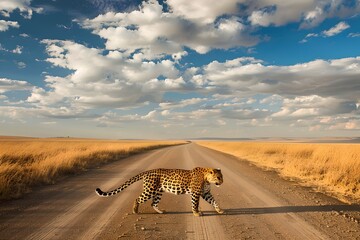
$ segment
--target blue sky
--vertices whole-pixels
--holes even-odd
[[[185,0],[150,1],[98,0],[41,0],[2,0],[0,7],[0,135],[13,135],[47,137],[62,136],[107,138],[176,138],[221,137],[237,138],[248,137],[328,137],[338,136],[351,137],[360,135],[360,15],[360,1],[286,1],[264,0],[257,1],[227,0],[212,2],[208,0],[189,1]]]

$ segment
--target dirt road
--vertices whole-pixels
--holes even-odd
[[[165,148],[130,157],[77,176],[68,177],[58,184],[40,188],[27,195],[22,199],[0,203],[0,239],[141,239],[339,239],[360,239],[360,225],[358,221],[360,214],[360,205],[346,205],[322,194],[314,192],[309,188],[301,187],[295,183],[282,180],[273,172],[266,172],[233,157],[191,143],[186,145]],[[156,168],[177,168],[190,169],[197,166],[221,168],[224,176],[224,184],[219,188],[213,187],[212,192],[222,208],[226,210],[226,214],[219,216],[207,202],[201,200],[200,207],[204,213],[204,217],[194,217],[191,212],[190,195],[177,195],[164,194],[158,208],[167,210],[167,214],[157,214],[150,205],[150,201],[140,207],[137,215],[131,213],[133,201],[141,191],[141,182],[137,182],[118,195],[110,198],[99,198],[93,190],[98,186],[105,190],[109,190],[117,187],[127,179],[145,170]]]

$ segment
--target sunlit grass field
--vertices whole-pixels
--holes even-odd
[[[205,142],[199,141],[198,144],[248,160],[260,166],[277,170],[283,177],[300,180],[304,184],[310,186],[315,186],[318,190],[330,193],[343,201],[360,202],[360,144],[336,144],[304,143],[285,143],[263,142]]]
[[[48,139],[0,137],[0,199],[16,198],[29,191],[32,186],[39,184],[49,184],[53,183],[60,177],[68,174],[80,172],[88,168],[93,167],[108,162],[117,160],[133,154],[156,148],[183,143],[179,141],[118,141],[102,140],[59,138]]]

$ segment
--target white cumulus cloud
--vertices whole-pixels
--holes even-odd
[[[182,79],[178,77],[179,73],[175,66],[173,61],[165,60],[154,62],[150,61],[138,62],[128,58],[120,52],[115,51],[104,54],[101,50],[93,48],[89,48],[83,45],[68,41],[44,40],[49,57],[46,61],[54,65],[74,71],[67,76],[63,77],[45,75],[45,81],[49,90],[46,91],[42,88],[36,88],[32,91],[32,95],[28,98],[28,102],[44,105],[53,104],[68,104],[71,106],[80,106],[89,108],[102,107],[113,107],[118,108],[143,105],[147,102],[160,102],[162,98],[163,93],[170,90],[181,90],[186,84]]]
[[[330,37],[336,35],[349,28],[351,27],[345,22],[341,22],[339,23],[333,27],[329,29],[322,32],[324,36]]]
[[[349,17],[358,13],[360,9],[360,2],[355,0],[354,5],[350,6],[345,0],[335,1],[328,0],[322,1],[309,0],[297,1],[288,1],[266,0],[260,0],[258,1],[251,1],[243,3],[246,7],[246,13],[251,24],[265,27],[270,25],[281,26],[293,22],[299,22],[301,28],[307,28],[317,26],[327,18],[339,17],[340,18]]]
[[[210,3],[206,0],[191,1],[185,0],[168,0],[167,3],[170,7],[173,14],[191,21],[198,22],[204,24],[210,24],[214,22],[216,18],[225,14],[235,14],[238,10],[237,5],[243,1],[234,0],[230,0],[216,1]]]
[[[93,19],[88,19],[80,23],[85,28],[94,30],[93,32],[106,40],[106,48],[110,50],[119,50],[128,52],[129,54],[134,53],[144,59],[149,59],[160,58],[169,55],[175,54],[183,51],[184,47],[188,47],[200,53],[205,53],[215,48],[226,49],[242,46],[253,46],[259,41],[257,37],[251,36],[248,29],[241,19],[235,16],[223,18],[215,21],[214,16],[220,13],[218,11],[214,15],[206,20],[201,20],[190,18],[180,10],[178,5],[183,5],[184,3],[173,2],[169,3],[174,5],[172,11],[168,12],[164,11],[163,6],[156,1],[150,1],[148,2],[143,2],[139,10],[135,10],[128,13],[117,13],[111,12],[101,15]]]
[[[183,108],[188,106],[195,105],[197,104],[206,102],[208,100],[205,98],[188,98],[190,99],[185,99],[178,102],[163,102],[159,104],[160,108],[165,110],[168,109]]]
[[[25,81],[15,80],[4,78],[0,78],[0,93],[17,90],[30,90],[32,87],[33,86],[29,83]]]
[[[12,21],[10,21],[0,20],[0,32],[2,32],[6,31],[11,27],[15,28],[19,28],[19,26],[18,22]]]
[[[10,17],[10,15],[13,11],[18,9],[23,16],[24,17],[30,19],[32,16],[34,11],[35,12],[40,13],[42,10],[42,8],[37,8],[31,7],[31,0],[1,0],[0,3],[0,14],[6,17]]]
[[[256,93],[285,95],[302,96],[317,95],[325,97],[333,96],[345,99],[358,100],[359,96],[357,93],[360,89],[358,80],[360,76],[360,57],[337,59],[327,61],[323,60],[316,60],[304,63],[286,66],[266,65],[255,59],[247,59],[241,58],[221,63],[215,61],[203,67],[204,71],[203,78],[208,79],[204,83],[204,87],[209,86],[213,87],[217,92],[224,95],[239,94],[251,95]]]

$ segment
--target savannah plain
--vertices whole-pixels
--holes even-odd
[[[0,199],[7,199],[20,197],[24,193],[29,192],[32,186],[40,184],[52,184],[61,177],[66,175],[79,173],[86,170],[87,168],[97,166],[108,162],[115,161],[134,154],[161,147],[179,144],[182,141],[136,141],[132,140],[126,141],[97,140],[91,139],[50,138],[46,139],[7,137],[0,137]]]
[[[279,172],[282,177],[300,182],[305,185],[315,187],[319,190],[334,196],[346,202],[360,203],[360,144],[343,144],[307,143],[251,142],[201,142],[198,144],[247,160],[261,167]]]
[[[360,233],[360,160],[360,148],[358,144],[326,143],[252,142],[198,141],[194,143],[183,141],[157,141],[133,140],[125,141],[61,138],[44,139],[3,137],[0,140],[0,196],[1,200],[0,215],[0,239],[217,239],[360,239]],[[148,202],[140,206],[140,214],[131,214],[132,203],[141,191],[141,183],[135,183],[123,192],[113,198],[100,198],[93,192],[96,187],[111,190],[138,173],[152,168],[177,168],[190,169],[197,166],[221,168],[224,176],[224,184],[219,188],[211,189],[215,198],[226,213],[220,216],[205,201],[201,201],[200,208],[205,213],[203,217],[197,218],[192,216],[190,198],[187,194],[179,196],[164,194],[159,208],[167,210],[166,214],[156,214]]]

